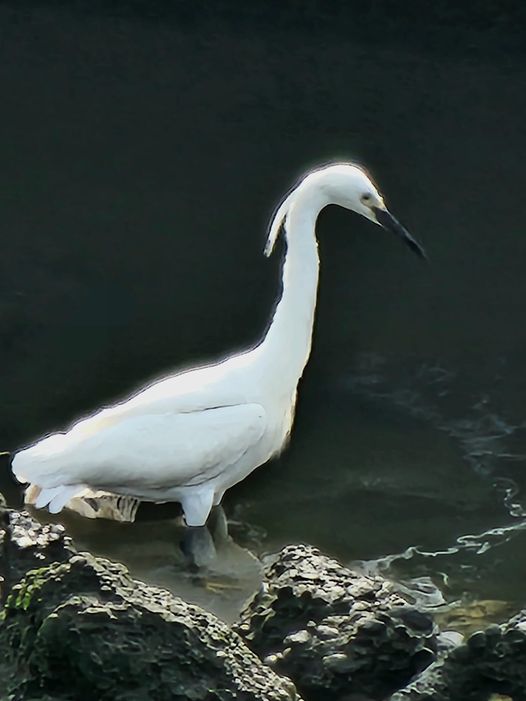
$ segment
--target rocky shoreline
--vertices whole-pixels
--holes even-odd
[[[262,700],[409,701],[484,701],[496,692],[518,699],[526,698],[526,611],[506,622],[474,633],[459,645],[445,643],[432,616],[407,603],[394,584],[379,576],[369,577],[352,571],[308,545],[289,545],[265,563],[263,586],[246,605],[238,620],[231,628],[213,615],[161,589],[132,579],[124,566],[86,553],[79,553],[60,525],[41,525],[28,514],[2,508],[1,564],[3,610],[0,616],[0,698],[15,701],[103,700]]]

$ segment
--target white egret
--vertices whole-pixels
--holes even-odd
[[[423,249],[387,210],[377,189],[363,170],[352,164],[333,164],[309,173],[278,207],[271,224],[265,254],[270,256],[282,224],[286,236],[287,250],[282,273],[282,293],[265,337],[257,346],[209,366],[192,369],[155,382],[127,400],[108,407],[74,424],[67,432],[51,435],[16,453],[11,464],[18,481],[29,483],[25,500],[58,513],[72,497],[99,490],[155,502],[180,501],[187,526],[204,526],[212,506],[220,503],[224,492],[281,451],[286,443],[292,427],[298,383],[310,354],[317,291],[319,262],[315,227],[318,214],[326,205],[335,204],[358,213],[397,234],[421,257],[425,257]]]

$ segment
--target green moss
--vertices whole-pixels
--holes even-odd
[[[29,572],[23,580],[13,588],[5,609],[5,620],[0,626],[0,646],[6,667],[0,686],[0,701],[4,698],[1,684],[12,698],[43,701],[49,693],[58,701],[93,698],[103,701],[143,701],[147,699],[205,701],[213,696],[220,701],[233,701],[240,698],[250,701],[280,701],[288,695],[293,699],[297,697],[243,645],[239,638],[212,616],[173,597],[165,591],[133,581],[122,566],[85,554],[73,556],[67,563],[54,563]]]
[[[6,602],[6,606],[2,612],[3,618],[1,619],[5,621],[6,609],[20,609],[24,611],[28,610],[32,602],[37,601],[36,597],[46,582],[50,567],[43,567],[38,569],[29,571],[24,579],[17,585],[13,589],[10,593]]]

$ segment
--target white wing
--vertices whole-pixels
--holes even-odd
[[[246,376],[244,370],[251,360],[251,353],[245,353],[230,358],[218,364],[190,370],[155,382],[126,400],[104,409],[78,422],[70,429],[70,433],[89,435],[131,416],[143,416],[149,414],[159,414],[189,412],[207,409],[211,407],[244,404],[250,401],[246,395]]]
[[[76,485],[81,485],[148,498],[160,495],[171,487],[197,485],[212,479],[237,463],[247,450],[259,441],[265,429],[266,417],[263,407],[258,404],[242,404],[186,413],[169,413],[125,416],[116,422],[100,426],[92,433],[76,432],[75,428],[67,434],[54,435],[17,454],[13,461],[13,471],[18,478],[47,489]]]

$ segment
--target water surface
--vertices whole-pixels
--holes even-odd
[[[233,586],[213,589],[186,569],[174,509],[141,509],[136,525],[88,522],[69,514],[62,519],[81,546],[126,561],[135,573],[201,602],[228,618],[258,580],[259,568],[246,549],[261,553],[295,540],[311,542],[349,563],[404,578],[431,576],[450,601],[463,596],[523,603],[525,516],[522,508],[526,451],[523,404],[526,337],[522,305],[526,293],[522,153],[526,147],[524,55],[503,50],[509,37],[498,25],[431,29],[404,30],[392,19],[367,32],[341,31],[348,19],[281,23],[227,12],[192,16],[91,12],[38,2],[22,12],[7,2],[0,7],[2,111],[2,255],[0,259],[1,448],[14,449],[164,373],[255,343],[263,331],[279,288],[279,254],[268,262],[261,256],[267,221],[281,194],[311,165],[334,159],[354,159],[368,165],[393,211],[425,245],[433,262],[425,267],[396,241],[367,222],[330,207],[318,223],[322,269],[313,357],[301,386],[297,420],[290,450],[227,494],[225,504],[235,542],[222,541],[216,578]],[[15,502],[17,494],[5,474],[0,483]]]

